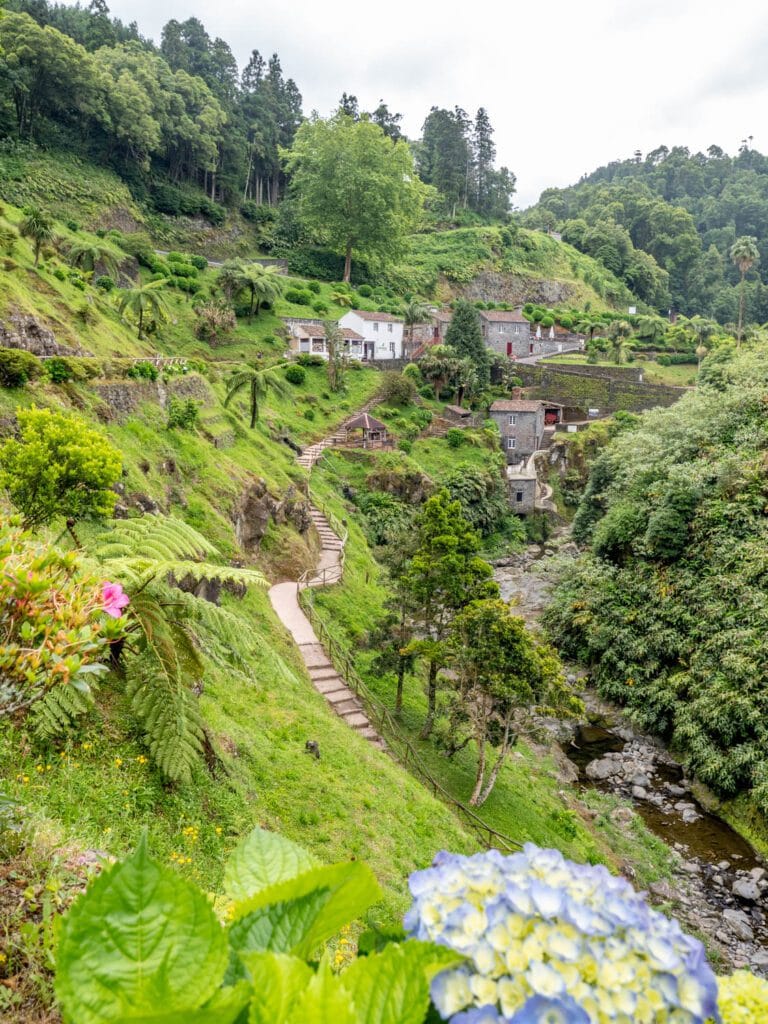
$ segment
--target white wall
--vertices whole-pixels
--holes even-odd
[[[374,343],[375,347],[374,356],[375,360],[383,360],[402,357],[403,343],[403,323],[383,320],[379,321],[374,321],[362,318],[355,311],[349,311],[340,319],[339,324],[343,327],[351,329],[362,335],[366,342]],[[394,344],[394,351],[390,348]]]

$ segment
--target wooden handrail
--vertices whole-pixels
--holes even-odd
[[[452,795],[430,772],[409,739],[404,735],[389,709],[371,692],[358,673],[350,657],[331,636],[325,623],[314,606],[314,596],[310,590],[306,590],[302,602],[303,608],[337,671],[344,680],[365,703],[369,718],[373,720],[377,730],[384,737],[391,752],[405,766],[426,786],[432,790],[433,795],[440,798],[458,813],[486,847],[490,848],[495,845],[510,852],[520,849],[522,844],[489,825],[475,811]]]

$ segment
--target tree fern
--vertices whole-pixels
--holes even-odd
[[[49,740],[67,731],[76,719],[90,710],[94,703],[93,690],[87,685],[76,686],[71,684],[54,686],[32,705],[30,714],[34,733],[39,739]]]
[[[127,694],[154,761],[170,781],[187,782],[204,746],[205,732],[192,687],[202,681],[204,669],[201,653],[233,671],[246,668],[244,662],[234,651],[242,641],[242,622],[222,609],[181,590],[174,584],[181,579],[228,581],[266,586],[265,577],[256,570],[216,564],[214,559],[221,558],[216,548],[191,526],[173,517],[148,516],[117,522],[96,540],[90,551],[110,577],[123,582],[131,597],[129,609],[139,636],[133,654],[127,659]]]

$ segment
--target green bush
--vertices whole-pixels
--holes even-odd
[[[398,449],[402,451],[407,454],[411,453],[413,445],[411,440],[405,439],[401,439],[398,444]]]
[[[95,279],[94,284],[96,287],[105,292],[111,292],[115,287],[115,282],[112,277],[105,275],[101,275]]]
[[[297,386],[301,385],[305,382],[306,376],[306,371],[302,366],[294,364],[288,367],[285,374],[285,379],[290,383]]]
[[[5,487],[13,504],[22,512],[27,526],[34,527],[42,526],[59,516],[66,518],[104,518],[112,513],[117,498],[113,486],[121,476],[121,455],[103,436],[78,417],[45,409],[18,410],[19,436],[6,441],[0,448],[0,487]]]
[[[458,428],[450,428],[446,433],[445,438],[450,448],[456,449],[464,445],[466,439],[465,436],[464,431]]]
[[[311,421],[315,419],[315,411],[311,408],[309,408],[304,411],[304,418]]]
[[[144,379],[152,381],[156,381],[158,377],[158,370],[156,366],[149,362],[142,361],[135,363],[127,369],[126,376],[133,379]]]
[[[70,231],[75,232],[79,232],[80,228],[80,224],[74,220],[66,220],[66,226]]]
[[[199,421],[200,403],[191,398],[179,399],[172,397],[169,402],[167,427],[171,429],[176,428],[192,430],[197,426]]]
[[[263,204],[259,204],[252,200],[246,200],[240,207],[240,212],[243,217],[250,222],[259,224],[270,223],[275,221],[277,215],[274,208]]]
[[[76,378],[76,372],[71,360],[65,357],[60,357],[56,356],[47,360],[45,364],[45,370],[50,380],[54,383],[58,384],[68,382]]]
[[[257,828],[237,845],[224,867],[224,887],[232,911],[223,927],[206,892],[149,856],[146,838],[124,862],[106,867],[64,917],[57,949],[55,986],[65,1024],[88,1024],[124,1020],[126,1006],[136,1019],[223,1023],[248,1020],[256,1024],[302,1024],[335,1021],[345,1024],[422,1024],[430,1010],[430,979],[442,969],[458,964],[461,958],[445,947],[405,939],[405,934],[368,933],[359,942],[361,955],[342,972],[332,971],[327,955],[318,964],[317,951],[380,900],[382,893],[371,870],[359,860],[323,865],[304,849],[277,834]],[[83,1006],[99,1008],[83,1015]]]
[[[672,365],[672,358],[668,355],[659,355],[656,360],[659,366],[666,367]]]
[[[36,356],[24,350],[7,348],[0,348],[0,385],[11,388],[21,387],[28,382],[39,378],[43,372],[43,362]]]
[[[320,315],[324,315],[328,313],[329,309],[328,305],[322,301],[315,301],[311,304],[313,310]]]
[[[203,255],[191,255],[187,257],[188,262],[199,271],[204,271],[208,266],[208,261]]]
[[[307,283],[307,289],[315,294],[319,294],[321,291],[321,283],[315,280],[313,280]]]
[[[370,298],[373,294],[373,289],[370,285],[365,284],[358,286],[357,290],[358,294],[364,298]]]
[[[294,288],[286,290],[284,294],[284,299],[289,303],[297,305],[300,305],[304,304],[304,297],[306,293],[297,289]]]
[[[396,371],[386,371],[383,376],[378,395],[381,401],[391,403],[399,406],[410,405],[416,393],[416,387],[411,377]]]
[[[301,366],[306,367],[313,367],[322,366],[326,363],[322,356],[309,353],[300,353],[296,358],[296,363]]]
[[[52,272],[54,277],[61,281],[67,280],[68,276],[68,272],[65,268],[61,266],[56,266]]]

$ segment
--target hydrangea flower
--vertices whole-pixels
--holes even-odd
[[[130,602],[128,595],[124,592],[122,586],[118,583],[105,582],[102,586],[102,609],[109,617],[118,618],[122,615],[123,610]]]
[[[527,844],[522,852],[507,857],[496,851],[468,856],[439,853],[430,869],[413,873],[409,881],[413,903],[405,918],[406,931],[415,938],[448,946],[467,957],[465,964],[437,974],[432,984],[432,999],[441,1016],[453,1024],[701,1024],[717,1015],[717,983],[699,940],[684,934],[677,922],[651,909],[626,880],[614,876],[603,866],[580,865],[566,860],[559,852]]]
[[[719,992],[718,1003],[722,1018],[723,1024],[754,1024],[761,1021],[768,1021],[768,981],[755,976],[746,971],[736,971],[732,976],[719,978]]]

